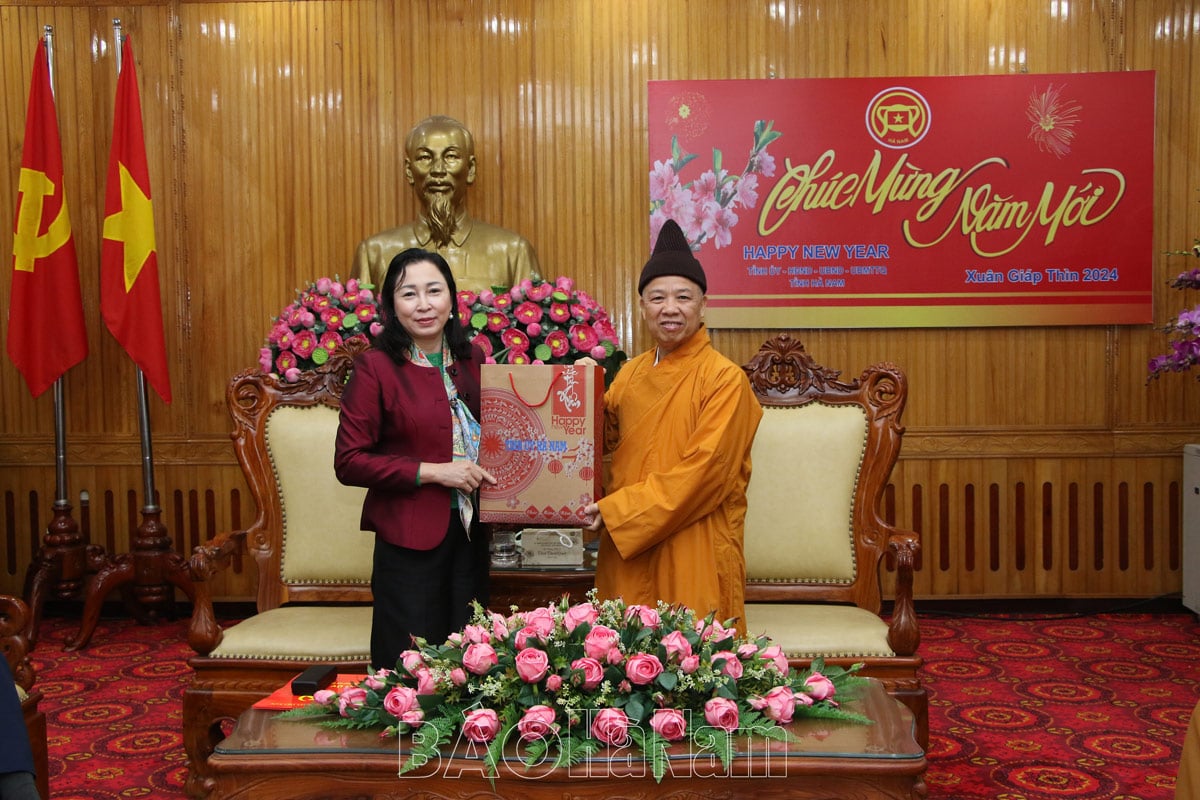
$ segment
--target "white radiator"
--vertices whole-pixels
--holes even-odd
[[[1182,596],[1183,604],[1194,612],[1200,615],[1200,444],[1189,444],[1184,446],[1183,463],[1183,541]]]

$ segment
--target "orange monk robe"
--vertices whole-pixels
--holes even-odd
[[[612,455],[610,490],[598,503],[603,522],[595,581],[600,596],[653,606],[659,600],[685,604],[702,616],[716,610],[718,622],[735,618],[740,630],[744,622],[745,571],[743,542],[746,490],[751,471],[750,449],[762,412],[742,369],[714,349],[703,325],[696,334],[654,365],[654,349],[624,364],[605,396],[607,446]]]

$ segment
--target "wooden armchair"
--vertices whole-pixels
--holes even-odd
[[[839,372],[818,365],[798,341],[784,334],[767,341],[744,369],[765,411],[753,446],[745,532],[747,632],[767,634],[783,648],[791,663],[803,667],[819,656],[832,665],[866,664],[860,674],[877,678],[915,714],[919,744],[928,747],[927,697],[919,679],[919,628],[912,601],[913,564],[920,546],[918,533],[895,528],[880,517],[879,503],[899,454],[903,429],[899,421],[908,395],[905,375],[891,363],[868,367],[856,381],[841,382]],[[890,553],[895,569],[895,598],[890,621],[882,617],[881,562]]]
[[[201,797],[211,792],[207,759],[224,735],[223,726],[313,663],[331,663],[344,673],[365,673],[370,654],[371,600],[370,584],[374,537],[358,529],[365,490],[341,485],[334,476],[333,463],[340,397],[355,356],[364,347],[356,346],[336,352],[326,364],[291,385],[252,369],[236,375],[228,386],[225,398],[235,427],[231,435],[237,457],[257,507],[257,516],[247,529],[220,534],[195,550],[189,565],[196,595],[188,641],[197,654],[188,661],[195,673],[184,694],[184,741],[189,763],[188,793]],[[248,551],[257,569],[257,613],[222,630],[213,610],[212,579]]]
[[[29,646],[27,631],[30,618],[30,608],[21,598],[0,594],[0,646],[14,679],[33,756],[37,787],[42,798],[49,799],[47,725],[45,715],[39,708],[42,693],[34,689],[35,671],[28,656]]]

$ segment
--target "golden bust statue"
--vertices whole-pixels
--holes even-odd
[[[414,190],[421,206],[421,216],[413,222],[376,234],[360,242],[356,251],[352,274],[380,288],[390,260],[398,253],[412,247],[435,250],[447,259],[460,290],[480,291],[492,287],[509,287],[525,278],[539,276],[535,251],[529,242],[515,232],[474,219],[466,211],[466,194],[476,175],[473,135],[463,124],[447,116],[432,116],[419,122],[406,137],[405,177]]]

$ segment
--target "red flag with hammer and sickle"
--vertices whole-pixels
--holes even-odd
[[[14,235],[12,285],[6,349],[34,397],[39,396],[70,368],[87,357],[88,349],[76,255],[64,189],[61,144],[44,40],[39,42],[32,77],[18,189]]]

